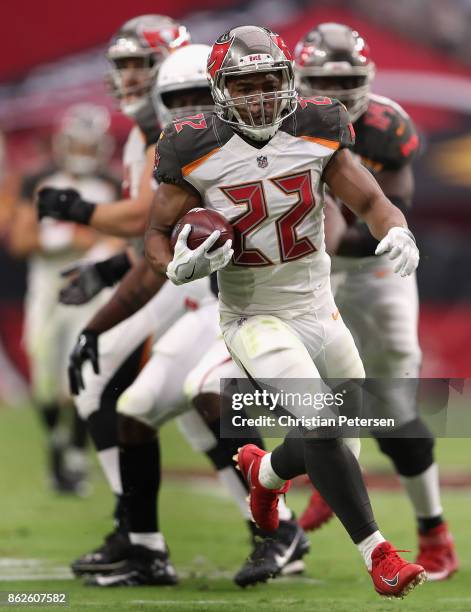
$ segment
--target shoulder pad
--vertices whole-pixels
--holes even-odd
[[[347,113],[345,106],[336,99],[320,96],[311,98],[299,98],[297,111],[283,124],[282,129],[298,137],[310,138],[334,149],[353,146],[355,134]]]
[[[419,139],[414,124],[409,116],[400,105],[385,97],[372,95],[367,110],[358,120],[355,124],[355,128],[357,135],[354,151],[360,155],[371,168],[376,167],[377,171],[398,169],[412,161],[419,148]]]
[[[166,126],[160,136],[156,149],[156,159],[154,175],[158,182],[167,182],[177,184],[181,183],[194,164],[225,144],[235,133],[224,123],[220,121],[214,113],[200,113],[176,120]]]

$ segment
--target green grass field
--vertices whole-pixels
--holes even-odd
[[[45,459],[42,446],[42,434],[34,414],[28,409],[8,410],[0,408],[0,591],[66,591],[69,596],[69,610],[208,610],[221,611],[284,610],[348,612],[395,610],[419,611],[471,610],[471,554],[468,545],[471,540],[471,490],[445,490],[443,496],[447,517],[453,529],[462,566],[460,572],[449,582],[423,585],[402,602],[381,599],[374,591],[359,554],[337,522],[333,521],[311,537],[312,550],[307,560],[307,571],[303,577],[278,579],[243,591],[232,583],[232,577],[248,552],[247,534],[236,509],[215,481],[208,479],[169,478],[164,481],[161,497],[161,525],[171,550],[173,560],[181,576],[181,583],[178,587],[113,589],[105,590],[82,586],[80,581],[71,579],[66,567],[71,560],[98,544],[111,525],[110,514],[112,500],[97,466],[92,469],[93,495],[85,500],[53,496],[46,486]],[[411,509],[401,492],[372,492],[372,498],[377,517],[383,532],[400,548],[410,548],[415,551],[416,541]],[[179,469],[184,476],[185,467],[207,469],[206,459],[191,452],[171,424],[162,431],[164,468]],[[443,472],[463,471],[470,468],[469,440],[439,441],[438,456]],[[388,464],[376,451],[370,440],[363,444],[363,465],[368,469],[389,470]],[[307,494],[298,489],[288,497],[289,504],[298,512],[303,506]]]

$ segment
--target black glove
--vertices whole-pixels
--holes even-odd
[[[73,189],[58,189],[47,187],[41,189],[38,193],[37,198],[38,218],[51,217],[58,220],[67,221],[72,221],[84,225],[88,225],[96,205],[82,199],[79,193]]]
[[[85,387],[82,376],[82,366],[87,360],[91,361],[94,373],[99,375],[98,334],[92,330],[84,329],[80,334],[70,356],[68,372],[70,389],[73,395],[78,395]]]
[[[81,305],[87,303],[100,292],[103,288],[112,286],[122,278],[131,267],[131,263],[126,253],[120,253],[104,261],[94,263],[84,262],[78,262],[61,271],[61,276],[70,280],[69,284],[60,290],[59,297],[60,302],[67,305]]]

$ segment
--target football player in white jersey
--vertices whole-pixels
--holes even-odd
[[[38,193],[38,216],[65,220],[69,219],[111,235],[132,238],[142,235],[152,196],[153,143],[157,140],[160,128],[150,96],[161,63],[171,52],[189,42],[189,34],[186,28],[169,18],[161,15],[143,15],[125,22],[112,38],[106,54],[112,68],[107,78],[113,95],[118,99],[122,112],[131,118],[135,124],[129,135],[124,151],[123,199],[106,208],[95,201],[82,199],[75,191],[58,189]],[[185,311],[185,298],[189,295],[197,302],[202,290],[196,287],[191,292],[180,292],[180,298],[169,297],[165,310],[166,318],[160,315],[151,304],[121,326],[100,338],[100,372],[98,368],[98,334],[90,329],[82,330],[75,350],[92,357],[93,368],[84,373],[86,392],[80,394],[76,399],[81,416],[85,419],[108,483],[116,496],[116,527],[100,547],[76,560],[71,567],[76,574],[99,572],[116,569],[123,562],[129,546],[128,530],[121,506],[122,489],[117,444],[116,403],[119,396],[133,381],[146,358],[149,336],[159,330],[163,333],[175,316],[167,304],[173,304],[176,310]],[[135,240],[130,255],[124,254],[94,265],[79,265],[72,272],[71,284],[61,292],[62,302],[69,304],[85,303],[105,286],[113,285],[130,270],[132,258],[142,252],[142,241]],[[174,581],[174,571],[170,564],[164,563],[163,580]],[[73,391],[78,392],[75,370],[69,368]],[[144,283],[134,288],[139,298],[148,291]],[[153,274],[150,281],[154,292],[166,279],[159,282]],[[159,457],[158,440],[154,436],[152,442],[154,457]],[[121,306],[129,316],[127,305]],[[107,321],[110,329],[114,321]]]
[[[387,196],[404,212],[411,206],[414,187],[411,163],[419,143],[412,121],[399,105],[388,99],[369,93],[374,73],[374,66],[363,38],[344,24],[326,23],[313,28],[298,43],[295,53],[295,72],[298,82],[298,91],[305,97],[325,95],[335,97],[346,105],[355,130],[356,138],[352,150],[375,177]],[[395,274],[386,254],[378,257],[373,254],[378,244],[364,225],[358,221],[350,224],[332,260],[332,282],[336,303],[357,344],[368,378],[419,379],[421,355],[417,333],[418,299],[415,273],[403,280]],[[413,505],[418,524],[420,551],[416,561],[426,569],[428,580],[441,580],[449,577],[458,567],[453,541],[442,515],[437,465],[434,459],[432,434],[417,414],[415,402],[415,385],[399,397],[395,385],[386,384],[380,393],[388,414],[396,418],[395,438],[388,438],[375,431],[379,447],[392,461]],[[300,522],[304,528],[315,529],[333,514],[315,491]],[[371,406],[377,413],[379,406]]]
[[[275,389],[281,378],[304,379],[305,392],[317,393],[322,387],[319,379],[335,378],[345,381],[346,401],[351,405],[359,396],[359,387],[352,380],[364,378],[364,370],[352,337],[338,313],[330,289],[330,260],[325,250],[322,211],[324,183],[367,223],[372,234],[381,241],[376,253],[390,252],[397,272],[405,277],[416,269],[420,256],[403,214],[384,195],[375,180],[356,162],[348,150],[355,137],[344,106],[326,97],[298,101],[290,53],[280,37],[263,27],[243,26],[228,31],[216,41],[207,64],[217,113],[197,117],[176,129],[175,123],[167,127],[157,146],[155,177],[159,182],[146,237],[146,255],[156,273],[165,274],[177,285],[192,282],[219,269],[221,328],[233,358],[254,382],[269,378]],[[422,567],[403,560],[377,528],[358,463],[335,428],[318,428],[307,422],[270,454],[252,445],[243,446],[238,453],[238,465],[249,482],[252,515],[259,526],[270,531],[278,527],[278,495],[288,490],[290,477],[305,473],[330,504],[362,554],[378,594],[403,597],[426,577]],[[221,253],[218,259],[207,252],[220,235],[216,231],[195,251],[185,245],[191,226],[183,227],[172,254],[168,239],[173,226],[191,208],[202,205],[218,211],[231,221],[235,231],[234,249],[229,241],[213,253]],[[315,418],[314,410],[303,412],[284,405],[294,416]]]
[[[120,462],[123,491],[122,506],[127,514],[130,541],[126,557],[114,571],[89,579],[90,583],[101,586],[133,586],[143,584],[164,584],[170,582],[168,558],[162,534],[158,530],[157,496],[160,470],[154,447],[155,430],[165,422],[188,408],[183,391],[183,379],[218,334],[217,302],[209,287],[207,278],[194,285],[192,294],[186,287],[176,287],[168,282],[150,304],[155,315],[153,356],[136,379],[120,397],[117,404],[120,448]],[[162,121],[171,120],[188,114],[192,116],[213,107],[206,74],[206,62],[210,48],[204,45],[190,45],[175,52],[162,64],[156,84],[157,110]],[[206,453],[238,504],[254,538],[265,535],[253,529],[246,500],[247,488],[235,469],[232,458],[241,440],[220,439],[218,413],[209,417],[203,412],[181,416],[181,427],[193,446]],[[87,330],[103,331],[116,321],[116,314],[123,312],[122,303],[144,304],[151,294],[135,290],[142,282],[142,269],[137,266],[125,278],[112,299],[87,326]],[[308,549],[308,543],[288,508],[284,508],[284,519],[278,535],[256,548],[260,552],[270,544],[285,561],[277,568],[277,573],[294,560],[298,561]],[[86,386],[78,401],[88,403],[90,398],[89,387],[94,390],[93,379],[86,371],[82,380],[83,346],[78,345],[73,361],[77,387]],[[244,585],[266,580],[276,572],[266,568],[254,568]],[[100,339],[100,363],[104,362],[99,375],[105,380],[109,379],[107,360],[108,335],[104,334],[105,353]],[[263,443],[255,429],[243,442]],[[130,322],[119,325],[121,336],[129,331]],[[91,567],[91,560],[81,562],[84,572],[86,563]],[[165,573],[158,561],[166,561]]]
[[[69,442],[61,413],[61,405],[71,401],[67,381],[66,360],[77,334],[102,300],[71,310],[57,303],[57,299],[61,284],[60,270],[81,256],[88,256],[87,251],[95,245],[94,252],[104,257],[111,251],[92,229],[48,219],[38,223],[33,203],[37,190],[54,188],[73,189],[83,197],[106,203],[115,199],[118,191],[116,180],[104,173],[113,151],[113,141],[108,132],[110,118],[106,108],[90,104],[77,104],[67,109],[53,138],[55,165],[34,176],[25,177],[10,231],[9,240],[10,249],[15,256],[29,257],[28,287],[26,298],[25,341],[31,369],[32,396],[39,409],[49,434],[50,457],[52,484],[58,491],[79,493],[86,484],[84,480],[85,456],[83,450],[85,439],[83,426],[77,418],[74,439]]]

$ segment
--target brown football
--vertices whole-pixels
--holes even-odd
[[[233,240],[233,228],[223,215],[215,211],[202,208],[194,208],[181,218],[174,227],[170,239],[170,245],[173,251],[177,239],[180,232],[186,224],[190,224],[192,228],[188,237],[187,242],[188,247],[193,250],[199,246],[211,235],[213,231],[218,230],[221,232],[219,237],[215,244],[211,247],[210,252],[224,245],[228,239]]]

